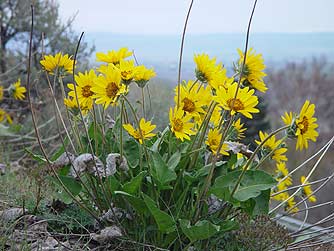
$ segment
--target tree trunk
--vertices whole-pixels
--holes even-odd
[[[6,36],[6,32],[5,28],[2,23],[2,19],[1,21],[0,26],[0,70],[2,74],[6,72],[7,68],[6,61],[6,45],[7,41]]]
[[[3,40],[1,40],[0,55],[0,68],[1,74],[5,73],[7,71],[6,56],[6,46],[3,42]]]

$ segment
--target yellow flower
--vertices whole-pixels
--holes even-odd
[[[4,92],[4,90],[3,86],[0,86],[0,102],[3,98]]]
[[[196,67],[195,71],[197,79],[198,79],[203,82],[209,82],[214,77],[215,73],[219,70],[219,66],[216,66],[216,58],[210,59],[208,55],[203,53],[204,54],[195,54],[194,57],[194,61],[196,65]]]
[[[12,124],[12,120],[10,116],[6,111],[1,108],[0,109],[0,123],[4,121],[6,119],[9,124]]]
[[[136,68],[134,64],[134,61],[132,60],[129,61],[121,60],[118,66],[119,69],[121,74],[121,77],[125,84],[129,84],[131,82],[135,75]]]
[[[301,176],[301,184],[307,185],[305,186],[303,188],[303,192],[306,197],[311,196],[307,199],[311,202],[316,202],[317,200],[315,196],[310,194],[314,193],[313,192],[311,188],[311,185],[308,185],[309,183],[310,182],[306,181],[306,177],[305,176]]]
[[[51,55],[45,55],[43,60],[40,61],[41,65],[43,66],[45,70],[51,74],[55,74],[55,71],[59,71],[62,76],[65,73],[73,74],[73,66],[74,62],[68,54],[63,55],[59,51],[55,56]]]
[[[239,118],[238,120],[234,121],[232,125],[235,130],[237,134],[237,139],[241,139],[245,137],[244,133],[246,130],[246,128],[243,128],[244,124],[241,124],[241,119]]]
[[[137,129],[136,129],[130,124],[124,124],[123,126],[126,131],[134,138],[140,142],[140,144],[142,144],[144,139],[148,139],[156,135],[157,134],[151,132],[156,128],[156,125],[152,125],[150,121],[148,121],[146,122],[144,118],[141,118],[141,119],[139,123],[139,128]]]
[[[132,55],[132,52],[128,51],[128,48],[122,47],[124,48],[120,48],[118,51],[112,50],[113,51],[108,51],[107,54],[106,54],[99,52],[96,53],[97,61],[99,61],[114,64],[119,64],[120,61]]]
[[[227,71],[226,68],[222,68],[220,64],[219,66],[216,67],[216,71],[212,74],[211,78],[208,83],[215,90],[223,88],[226,89],[234,82],[234,78],[228,78],[226,74]]]
[[[193,117],[198,117],[206,111],[202,108],[207,104],[207,98],[205,98],[205,92],[204,87],[200,86],[200,84],[199,83],[195,83],[191,80],[186,84],[185,85],[185,81],[181,84],[180,89],[180,109],[182,109],[186,114],[190,114]],[[175,88],[175,95],[174,99],[177,104],[178,101],[178,88]]]
[[[13,95],[14,99],[19,100],[23,100],[25,98],[26,88],[23,86],[21,86],[21,80],[19,79],[18,78],[17,82],[14,83],[10,88],[11,95]]]
[[[153,69],[148,69],[143,65],[139,65],[141,66],[137,66],[135,69],[134,81],[136,82],[139,87],[143,88],[148,81],[152,78],[156,76],[156,74]]]
[[[182,141],[185,139],[190,140],[190,135],[194,135],[196,133],[191,129],[194,127],[194,123],[189,122],[191,118],[191,115],[187,114],[184,117],[184,112],[181,108],[177,109],[177,107],[174,107],[174,113],[172,108],[170,108],[169,117],[171,126],[171,130],[175,135],[178,138]]]
[[[311,140],[315,142],[318,136],[318,132],[315,130],[318,126],[317,122],[316,124],[317,119],[313,116],[315,112],[315,104],[310,104],[310,100],[306,100],[298,116],[289,111],[289,113],[285,112],[285,115],[281,117],[285,124],[291,126],[288,130],[288,135],[293,137],[297,137],[296,149],[304,150],[308,148],[308,140]]]
[[[277,140],[276,142],[276,137],[277,136],[273,135],[266,141],[262,147],[263,147],[266,152],[265,153],[265,154],[269,154],[270,152],[274,150],[273,154],[271,158],[277,162],[286,161],[288,160],[286,156],[284,154],[287,150],[287,148],[279,146],[282,144],[282,140]],[[263,133],[262,131],[259,131],[260,141],[255,140],[255,142],[259,145],[269,136],[267,133]]]
[[[298,207],[293,207],[297,204],[296,203],[293,196],[289,199],[288,199],[290,196],[288,192],[283,192],[271,197],[275,200],[279,201],[283,201],[287,200],[285,206],[285,210],[294,213],[299,211]],[[282,183],[277,186],[277,192],[279,192],[287,189],[287,187],[283,184]]]
[[[83,73],[79,72],[75,77],[76,86],[73,85],[75,84],[69,84],[67,85],[70,90],[72,90],[67,94],[70,96],[74,98],[76,98],[75,90],[77,94],[79,101],[81,105],[87,106],[87,103],[91,103],[93,94],[92,88],[97,77],[93,69],[88,72]]]
[[[288,186],[292,185],[292,179],[287,168],[286,167],[285,162],[279,162],[277,163],[276,164],[276,172],[278,176],[280,182],[281,182],[280,184]],[[285,179],[282,181],[281,181],[284,177]],[[288,178],[285,178],[286,177]]]
[[[281,116],[282,120],[283,120],[284,124],[289,125],[291,125],[293,121],[293,116],[292,112],[287,113],[286,111],[284,115],[285,116]]]
[[[110,64],[105,69],[104,74],[97,77],[94,85],[91,89],[94,93],[93,98],[96,99],[95,102],[97,104],[103,104],[105,109],[107,109],[109,105],[116,105],[119,96],[127,93],[127,87],[121,83],[121,75],[119,70],[114,66]]]
[[[78,115],[79,113],[78,105],[75,97],[67,97],[69,98],[65,98],[64,101],[65,106],[69,108],[73,113],[74,115]],[[87,101],[86,100],[85,104],[80,103],[80,99],[79,102],[81,111],[84,116],[92,109],[93,103],[92,99]]]
[[[293,212],[291,213],[295,213],[299,211],[298,207],[295,207],[296,201],[295,203],[294,197],[290,197],[292,198],[288,199],[287,204],[285,209],[288,211]]]
[[[210,129],[208,133],[208,137],[206,141],[205,140],[206,145],[208,145],[210,149],[213,153],[215,156],[217,153],[217,152],[220,142],[222,138],[222,134],[220,133],[218,129]],[[224,143],[221,148],[220,152],[218,153],[225,155],[229,155],[229,153],[225,150],[228,150],[228,145],[225,143]]]
[[[310,104],[310,100],[306,100],[302,108],[298,117],[297,117],[295,122],[297,127],[296,133],[297,139],[296,149],[304,150],[303,149],[303,148],[307,149],[308,147],[308,140],[311,140],[315,142],[317,137],[318,137],[318,133],[315,129],[319,126],[315,123],[318,120],[314,117],[313,117],[315,110],[315,106],[314,104]]]
[[[212,123],[214,127],[217,127],[218,126],[221,119],[222,113],[222,109],[223,111],[222,107],[218,106],[215,106],[215,107],[210,118],[210,122]]]
[[[287,189],[286,183],[285,185],[282,181],[282,183],[278,183],[277,187],[276,187],[274,192],[276,193],[278,192],[282,192],[280,193],[272,197],[273,199],[278,201],[282,201],[286,200],[289,196],[288,192],[283,192],[283,191]],[[279,182],[280,180],[278,179],[277,181]]]
[[[253,95],[255,90],[251,90],[247,87],[243,88],[239,88],[236,98],[235,97],[236,92],[238,83],[233,83],[226,89],[220,89],[216,90],[217,94],[215,100],[226,110],[230,110],[232,115],[236,113],[240,113],[244,115],[244,116],[248,118],[252,118],[252,113],[257,113],[260,111],[254,107],[258,104],[258,100],[257,96]]]
[[[265,68],[264,61],[261,54],[255,54],[255,50],[254,52],[252,48],[247,52],[245,67],[244,65],[244,70],[242,76],[242,81],[246,81],[246,84],[249,84],[254,88],[262,92],[266,92],[267,88],[262,78],[266,76],[266,75],[263,71]],[[244,60],[244,56],[243,52],[239,49],[238,48],[239,57],[240,55],[239,64],[239,69],[241,72],[242,65]]]

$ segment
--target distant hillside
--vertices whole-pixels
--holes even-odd
[[[96,32],[94,33],[86,33],[85,40],[96,45],[96,51],[105,52],[112,49],[117,49],[124,46],[134,50],[137,58],[140,63],[144,63],[149,66],[154,66],[160,77],[176,78],[177,67],[180,45],[180,35],[130,35],[107,33]],[[257,52],[262,53],[267,65],[280,64],[290,61],[300,62],[302,60],[317,57],[326,56],[330,61],[334,61],[334,33],[259,33],[250,35],[250,47],[253,47]],[[193,69],[193,64],[192,59],[194,53],[207,53],[212,56],[216,56],[218,60],[224,63],[227,67],[231,67],[233,61],[239,58],[236,49],[244,47],[245,34],[210,34],[208,35],[186,35],[185,45],[183,70],[184,78],[192,75]]]

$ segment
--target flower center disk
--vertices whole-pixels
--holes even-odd
[[[83,87],[82,90],[82,95],[86,98],[87,98],[93,95],[94,94],[91,90],[91,86],[89,85],[87,85]]]
[[[184,98],[183,101],[184,104],[183,109],[186,113],[187,112],[191,113],[195,111],[195,106],[194,102],[187,98]]]
[[[117,85],[113,82],[112,82],[108,84],[106,88],[106,93],[109,98],[115,98],[115,97],[117,94],[119,89]]]
[[[301,122],[298,123],[298,127],[300,130],[302,135],[303,134],[306,132],[307,132],[309,124],[308,120],[306,116],[304,116]]]
[[[236,111],[243,110],[244,108],[244,104],[239,100],[241,99],[235,98],[237,99],[233,98],[228,100],[227,101],[228,107],[232,110]]]
[[[174,126],[173,126],[175,131],[182,131],[183,127],[183,123],[181,119],[175,119],[174,122]]]

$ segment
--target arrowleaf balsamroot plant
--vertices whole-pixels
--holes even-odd
[[[266,92],[268,88],[263,79],[266,75],[263,56],[246,47],[245,52],[238,50],[239,57],[234,65],[234,74],[228,77],[226,67],[205,53],[194,55],[195,68],[194,79],[178,83],[175,89],[174,106],[165,109],[169,116],[169,123],[161,132],[146,115],[144,93],[156,73],[142,65],[137,65],[133,53],[126,48],[96,53],[97,62],[102,62],[98,67],[75,73],[76,61],[67,54],[45,55],[40,62],[49,81],[60,85],[66,110],[62,113],[57,109],[66,133],[58,152],[48,159],[43,149],[45,158],[33,156],[46,164],[52,171],[49,180],[57,186],[59,199],[66,203],[76,203],[94,217],[101,227],[113,226],[119,239],[150,245],[162,250],[200,250],[207,249],[219,251],[223,242],[236,232],[243,232],[240,218],[266,219],[270,217],[269,211],[270,203],[281,203],[287,212],[298,213],[296,193],[291,194],[292,178],[287,167],[287,139],[296,140],[296,150],[308,149],[308,140],[315,141],[318,136],[314,105],[307,99],[299,113],[288,111],[282,118],[282,127],[270,132],[259,132],[259,138],[252,139],[257,145],[254,152],[241,142],[247,130],[244,126],[247,119],[252,119],[254,114],[259,113],[257,92]],[[303,190],[301,197],[306,196],[311,203],[316,201],[309,182],[310,175],[301,178]],[[141,110],[127,98],[134,85],[142,90]],[[13,96],[21,99],[25,95],[19,84],[14,86],[18,92]],[[276,163],[276,171],[265,167],[270,162]],[[73,83],[65,82],[68,74],[73,74]],[[1,119],[8,118],[4,112]]]
[[[145,99],[141,103],[143,110],[137,110],[136,105],[130,102],[127,96],[134,84],[144,92],[149,80],[156,75],[153,69],[148,69],[143,65],[135,65],[127,48],[97,54],[97,60],[103,62],[98,68],[76,73],[73,83],[67,83],[66,89],[62,77],[72,72],[69,62],[74,63],[71,56],[59,54],[45,56],[41,61],[45,71],[64,88],[64,101],[70,126],[69,133],[75,147],[75,154],[69,153],[67,141],[52,159],[63,159],[68,160],[53,174],[59,177],[51,180],[71,193],[71,197],[62,194],[62,200],[69,204],[73,198],[99,220],[101,225],[116,225],[124,238],[172,250],[180,250],[191,246],[201,249],[208,245],[215,251],[221,240],[232,231],[239,229],[238,213],[246,213],[251,217],[268,214],[270,200],[286,201],[285,208],[298,212],[294,196],[289,198],[288,188],[292,185],[292,179],[286,166],[287,139],[296,139],[298,149],[308,148],[308,140],[315,140],[317,136],[314,114],[315,105],[307,100],[298,115],[289,111],[283,118],[282,127],[272,133],[259,131],[259,139],[253,139],[258,146],[253,152],[241,143],[245,131],[244,122],[259,113],[257,91],[267,91],[263,79],[265,66],[261,55],[251,49],[247,53],[244,69],[241,73],[244,54],[239,51],[240,57],[235,66],[235,74],[231,77],[226,76],[226,69],[207,54],[199,54],[194,57],[196,67],[194,80],[184,81],[175,89],[175,106],[169,108],[169,123],[163,131],[158,131],[155,124],[145,116]],[[267,172],[261,168],[270,161],[275,162],[277,169]],[[303,176],[304,194],[309,195],[312,190]],[[106,120],[108,116],[114,116],[112,125]],[[315,196],[309,196],[310,203],[316,201]],[[107,213],[110,218],[103,217]]]

